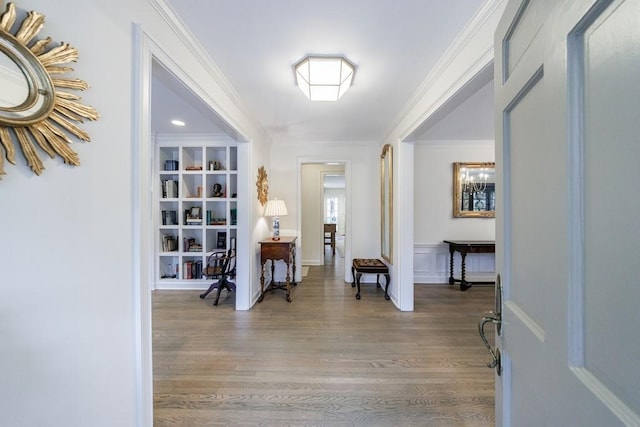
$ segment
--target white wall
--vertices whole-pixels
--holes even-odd
[[[139,329],[141,320],[137,297],[138,285],[134,265],[139,254],[134,251],[134,205],[133,153],[139,144],[133,122],[132,95],[135,91],[133,25],[136,21],[193,79],[200,87],[217,100],[217,109],[255,143],[262,143],[263,137],[214,79],[212,75],[158,15],[147,0],[116,0],[109,2],[81,0],[31,0],[18,6],[44,13],[47,22],[40,36],[53,36],[54,42],[67,41],[79,49],[80,58],[70,75],[87,80],[92,88],[82,95],[84,103],[96,107],[101,116],[99,122],[80,125],[92,136],[92,143],[74,143],[83,164],[79,167],[66,166],[58,159],[45,159],[45,172],[39,177],[35,177],[20,158],[17,166],[5,165],[7,173],[0,182],[0,219],[3,241],[0,251],[0,268],[3,272],[0,290],[0,379],[0,420],[6,426],[141,426],[151,410],[149,405],[140,404],[142,384]],[[259,152],[251,154],[253,164],[263,163]],[[247,191],[255,192],[255,186],[247,185]]]
[[[495,218],[454,218],[452,201],[453,185],[453,162],[495,162],[494,141],[490,141],[451,141],[416,143],[414,147],[415,161],[414,173],[415,177],[414,188],[415,213],[414,218],[414,271],[416,283],[445,283],[448,276],[448,247],[442,240],[495,240]],[[470,279],[488,280],[494,270],[494,259],[492,254],[470,254],[467,259],[467,268]],[[457,259],[456,272],[461,264]]]

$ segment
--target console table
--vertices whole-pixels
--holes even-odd
[[[464,291],[471,287],[472,283],[465,280],[465,260],[468,253],[495,253],[495,241],[466,240],[445,240],[443,241],[449,245],[450,259],[450,269],[449,284],[460,283],[460,290]],[[461,255],[461,279],[455,279],[453,275],[454,267],[454,254],[457,250]],[[496,283],[494,282],[472,282],[475,283]]]
[[[260,279],[261,293],[257,301],[258,303],[262,301],[266,293],[278,289],[286,290],[286,300],[291,303],[290,290],[290,286],[296,286],[295,277],[295,272],[296,268],[295,261],[295,244],[296,236],[281,236],[279,240],[272,240],[272,238],[265,239],[259,242],[261,246],[261,275]],[[275,263],[278,259],[284,261],[287,267],[286,282],[278,284],[274,283]],[[265,287],[264,271],[267,260],[271,260],[271,282]],[[291,280],[290,271],[292,265],[293,281]]]

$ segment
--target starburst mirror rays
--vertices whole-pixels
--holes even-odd
[[[77,166],[81,164],[77,154],[69,145],[73,143],[72,136],[84,141],[90,141],[90,136],[75,123],[83,123],[84,119],[97,120],[99,115],[95,109],[82,104],[79,96],[69,90],[86,90],[89,86],[85,81],[61,76],[74,70],[65,65],[78,59],[78,51],[65,42],[51,48],[52,38],[38,39],[36,37],[44,25],[44,15],[33,11],[27,13],[23,20],[19,22],[14,2],[9,3],[0,17],[0,79],[6,88],[0,96],[0,175],[4,175],[4,159],[16,165],[16,141],[29,167],[38,176],[45,169],[38,148],[52,158],[60,156],[66,164]],[[0,9],[4,3],[0,0]]]

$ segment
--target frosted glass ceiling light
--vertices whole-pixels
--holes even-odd
[[[347,90],[350,86],[353,79],[355,68],[349,61],[342,57],[333,57],[307,56],[295,66],[296,83],[303,93],[312,101],[337,101]]]

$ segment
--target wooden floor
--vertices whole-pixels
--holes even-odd
[[[415,287],[415,312],[399,312],[375,284],[362,284],[361,301],[354,299],[355,289],[344,283],[343,259],[326,251],[326,266],[311,267],[307,276],[292,292],[293,303],[287,303],[283,291],[271,292],[248,312],[234,311],[235,295],[224,292],[218,307],[212,307],[212,299],[200,300],[198,291],[155,291],[153,302],[154,426],[203,426],[220,425],[275,426],[494,426],[494,373],[486,366],[490,358],[477,332],[478,321],[493,307],[493,287],[475,286],[465,292],[448,285],[419,285]]]

